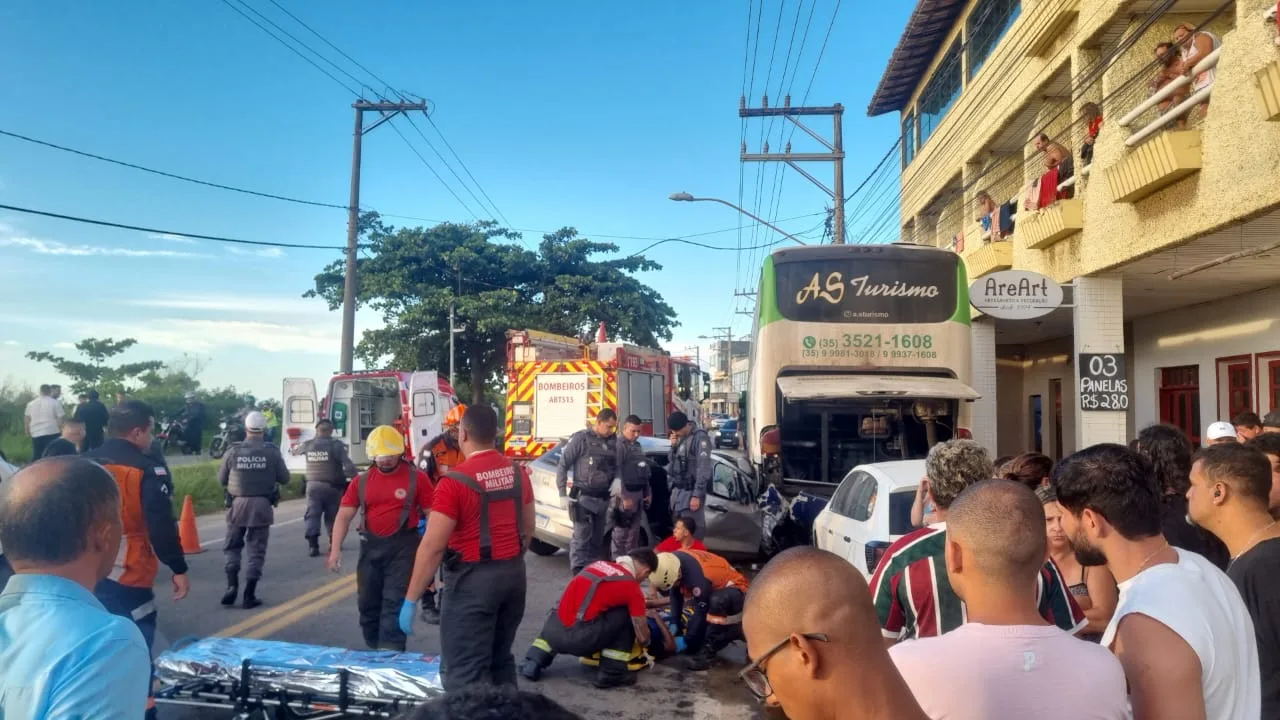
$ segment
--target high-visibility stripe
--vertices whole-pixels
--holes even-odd
[[[141,605],[131,611],[131,616],[133,620],[138,621],[158,611],[153,601],[149,601]]]
[[[552,648],[545,640],[539,637],[533,641],[532,646],[547,653],[552,653]]]
[[[603,658],[624,662],[629,661],[632,657],[630,653],[611,649],[604,649],[601,654]]]

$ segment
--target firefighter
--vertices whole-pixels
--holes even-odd
[[[600,689],[634,684],[635,676],[627,670],[637,639],[642,646],[649,643],[649,632],[643,591],[632,570],[624,564],[601,560],[591,563],[568,583],[559,601],[546,620],[540,634],[533,642],[520,669],[520,674],[528,680],[537,681],[543,670],[550,666],[557,653],[585,657],[600,653],[599,669],[594,684]]]
[[[294,454],[306,456],[306,494],[307,504],[304,516],[305,526],[304,535],[308,542],[310,557],[319,557],[319,538],[322,521],[329,541],[331,551],[334,524],[341,500],[350,479],[356,476],[357,470],[343,442],[333,437],[334,426],[330,420],[320,420],[315,427],[316,437],[301,444],[294,450]]]
[[[157,614],[153,589],[158,569],[157,559],[172,571],[173,600],[183,600],[190,590],[188,571],[172,506],[173,482],[162,457],[158,461],[149,455],[154,427],[154,412],[147,403],[125,399],[110,410],[106,429],[108,437],[102,446],[88,453],[87,457],[103,465],[114,477],[120,489],[124,537],[113,572],[95,587],[95,594],[109,612],[131,619],[138,627],[150,651],[154,643],[157,624]],[[155,701],[148,692],[147,719],[155,718]]]
[[[433,486],[416,467],[404,459],[405,443],[403,434],[387,424],[373,429],[366,440],[366,450],[375,463],[347,486],[335,523],[327,566],[335,573],[341,569],[341,546],[358,511],[364,513],[360,531],[361,541],[357,566],[357,602],[363,639],[370,649],[405,651],[407,637],[398,627],[397,616],[413,569],[414,553],[418,543],[418,519],[432,507]]]
[[[741,621],[746,592],[750,589],[746,578],[721,557],[706,551],[690,550],[657,554],[657,566],[648,577],[650,584],[660,592],[669,592],[671,622],[681,631],[672,633],[682,638],[691,656],[687,667],[694,671],[708,670],[716,653],[734,641],[743,639]],[[683,607],[686,602],[693,602],[693,614],[686,618]]]
[[[238,594],[242,553],[247,545],[248,551],[243,608],[251,609],[262,604],[256,593],[266,556],[270,527],[274,521],[274,507],[279,501],[279,486],[289,483],[290,475],[283,457],[276,447],[263,439],[268,420],[260,413],[251,411],[245,418],[246,439],[229,447],[220,467],[219,479],[227,495],[226,534],[224,545],[225,567],[228,585],[221,602],[225,606],[234,605]]]
[[[598,412],[593,427],[576,432],[565,444],[558,463],[556,480],[560,496],[569,498],[569,515],[573,525],[573,533],[569,550],[571,572],[576,574],[591,562],[607,558],[603,540],[607,530],[610,490],[618,471],[618,452],[616,443],[617,413],[606,407]],[[566,487],[570,468],[574,474],[573,486],[571,490]]]
[[[418,459],[418,465],[429,477],[434,485],[452,468],[464,462],[465,458],[458,442],[458,427],[467,405],[459,404],[451,408],[444,421],[444,432],[426,443]],[[437,625],[441,622],[434,583],[423,595],[421,603],[421,618],[429,624]],[[419,535],[425,535],[426,518],[419,525]]]
[[[523,557],[530,541],[535,519],[532,488],[526,471],[514,465],[494,448],[498,428],[496,414],[490,406],[478,405],[467,409],[460,422],[459,443],[467,460],[444,475],[438,486],[427,530],[418,549],[409,590],[400,611],[400,628],[411,634],[416,604],[443,563],[444,582],[440,636],[443,686],[447,693],[472,684],[516,685],[516,669],[511,647],[524,613],[527,581]]]
[[[711,440],[705,431],[695,426],[683,412],[672,412],[668,419],[672,446],[668,468],[668,476],[671,490],[670,507],[673,518],[692,516],[696,524],[696,538],[703,539],[705,535],[705,502],[707,491],[711,484],[713,469]]]
[[[652,500],[648,459],[639,443],[642,421],[637,415],[629,415],[624,421],[620,435],[617,441],[619,460],[620,487],[613,498],[611,515],[612,537],[612,549],[611,556],[617,558],[628,554],[639,546],[643,512],[649,508]]]

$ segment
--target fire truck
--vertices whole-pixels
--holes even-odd
[[[507,332],[507,397],[504,446],[506,455],[514,461],[533,461],[565,438],[590,424],[602,409],[613,409],[621,419],[633,414],[641,418],[643,435],[663,437],[667,435],[666,418],[672,411],[697,412],[698,404],[709,396],[709,378],[692,361],[670,357],[664,350],[607,342],[604,323],[600,324],[597,341],[589,344],[575,338],[533,330],[512,330]]]

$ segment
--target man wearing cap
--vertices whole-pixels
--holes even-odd
[[[618,420],[615,410],[606,408],[599,411],[592,426],[575,433],[565,444],[558,463],[556,481],[560,496],[568,498],[570,519],[573,523],[573,533],[569,549],[571,573],[578,573],[590,563],[608,557],[604,539],[609,518],[610,492],[619,470],[616,432]],[[573,486],[568,488],[569,470],[573,470]]]
[[[405,651],[406,635],[399,627],[399,615],[411,577],[419,537],[417,531],[419,518],[431,509],[434,498],[433,485],[420,470],[404,459],[405,443],[403,434],[392,426],[384,425],[373,429],[365,442],[365,450],[375,463],[346,488],[335,524],[328,564],[330,571],[337,572],[341,567],[341,545],[357,512],[362,510],[364,521],[359,530],[361,539],[357,573],[357,602],[363,639],[370,649]]]
[[[1233,444],[1239,442],[1235,427],[1229,422],[1218,421],[1210,424],[1206,430],[1205,436],[1206,442],[1206,446],[1210,446],[1222,444]]]
[[[246,440],[229,446],[220,468],[219,479],[228,497],[227,524],[224,552],[228,585],[221,602],[225,606],[234,605],[239,591],[239,577],[243,549],[248,548],[246,582],[242,605],[247,610],[262,604],[255,593],[265,561],[270,528],[274,521],[273,509],[279,499],[279,486],[289,483],[290,475],[279,449],[264,440],[264,432],[267,426],[266,418],[260,412],[250,412],[245,419]]]
[[[705,534],[705,498],[711,482],[713,470],[711,441],[706,432],[692,423],[684,412],[672,412],[668,419],[671,446],[668,476],[671,490],[670,505],[673,518],[689,515],[694,518],[696,525],[695,537],[702,539]]]
[[[307,504],[304,516],[305,526],[304,537],[308,540],[310,557],[319,557],[319,538],[322,522],[328,535],[331,550],[334,525],[342,496],[345,492],[350,479],[358,474],[344,443],[333,436],[333,422],[323,418],[315,426],[316,436],[299,445],[293,452],[306,457],[306,496]]]
[[[652,501],[652,491],[650,483],[651,472],[646,454],[639,442],[642,420],[634,414],[627,417],[617,438],[620,480],[613,490],[612,508],[610,514],[612,557],[622,557],[640,546],[643,513],[648,509]]]
[[[186,392],[185,396],[186,406],[183,412],[185,419],[185,425],[183,437],[185,446],[183,453],[201,455],[202,438],[207,417],[205,405],[199,401],[195,392]]]
[[[743,639],[741,621],[745,598],[750,586],[745,577],[723,558],[707,551],[690,550],[657,554],[657,566],[648,577],[651,587],[660,592],[669,592],[672,634],[677,637],[677,648],[681,653],[686,649],[691,655],[687,668],[694,671],[708,670],[716,653],[734,641]],[[686,619],[684,609],[685,602],[693,603],[693,614]]]
[[[549,667],[558,653],[586,657],[600,653],[599,669],[594,685],[601,689],[634,684],[635,676],[628,671],[628,663],[637,640],[642,645],[648,645],[650,636],[644,595],[629,557],[622,557],[618,562],[598,561],[592,563],[570,580],[554,610],[550,613],[539,635],[533,642],[520,669],[520,675],[531,681],[537,681],[545,668]]]

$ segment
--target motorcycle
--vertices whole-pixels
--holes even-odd
[[[162,420],[161,424],[162,430],[156,436],[162,450],[166,454],[173,448],[178,448],[184,455],[190,454],[191,449],[186,441],[186,419],[181,417],[171,420]]]
[[[219,433],[210,441],[209,454],[214,459],[219,459],[223,456],[230,444],[243,441],[246,437],[242,419],[237,414],[223,419],[219,424]]]

